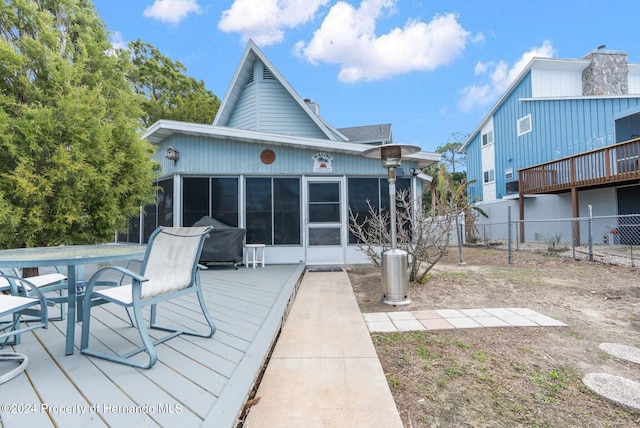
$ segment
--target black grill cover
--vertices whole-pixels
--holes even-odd
[[[242,243],[246,234],[246,229],[242,228],[236,228],[223,223],[209,216],[204,216],[192,226],[212,226],[213,230],[209,233],[209,237],[205,239],[200,259],[200,263],[213,262],[231,262],[235,264],[243,262]]]

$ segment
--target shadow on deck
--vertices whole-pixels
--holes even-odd
[[[70,356],[64,356],[64,337],[66,321],[51,322],[49,329],[30,331],[14,349],[29,356],[29,366],[25,373],[0,386],[1,420],[3,427],[96,426],[178,426],[182,428],[202,426],[233,427],[287,316],[304,272],[304,265],[271,265],[263,268],[235,270],[228,265],[212,266],[200,276],[208,307],[217,327],[216,335],[208,339],[184,336],[173,339],[158,346],[158,363],[150,370],[141,370],[79,354],[80,326],[76,330],[76,352]],[[136,330],[131,327],[126,312],[114,305],[106,305],[95,310],[92,332],[105,348],[117,349],[130,345],[137,337]],[[197,309],[197,300],[194,295],[165,303],[158,310],[159,320],[204,329],[204,323]]]

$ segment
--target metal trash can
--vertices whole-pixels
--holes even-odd
[[[397,249],[391,249],[382,253],[382,302],[386,304],[397,306],[407,305],[411,303],[409,288],[408,255],[406,251]]]

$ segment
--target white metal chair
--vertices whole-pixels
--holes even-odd
[[[203,227],[159,228],[151,235],[139,274],[120,266],[105,267],[97,271],[88,282],[83,304],[84,308],[82,322],[81,353],[88,355],[140,368],[151,368],[157,361],[157,355],[154,346],[181,334],[205,337],[210,337],[215,333],[216,327],[207,310],[200,284],[199,270],[204,267],[198,264],[204,241],[212,227]],[[136,325],[143,345],[125,354],[110,354],[89,348],[91,313],[92,307],[106,303],[113,303],[133,310]],[[156,324],[157,303],[192,292],[196,293],[205,319],[209,327],[204,333],[176,328],[163,327]],[[130,283],[104,289],[94,290],[101,275],[110,270],[115,270],[130,278]],[[150,337],[144,322],[142,308],[150,305],[150,314],[149,327],[170,332],[170,334],[154,341]],[[147,352],[149,359],[147,363],[139,362],[130,358],[141,352]]]
[[[35,284],[18,276],[7,275],[0,273],[0,280],[8,281],[11,294],[0,293],[0,319],[11,318],[11,321],[6,322],[0,332],[0,350],[9,343],[9,338],[14,337],[14,344],[20,334],[39,328],[48,328],[48,320],[47,302],[43,294]],[[0,384],[5,382],[15,377],[26,369],[28,364],[28,357],[23,354],[0,351],[0,361],[14,361],[19,365],[0,375]],[[20,315],[28,315],[36,318],[32,319],[26,324],[21,323]]]
[[[53,307],[54,303],[60,303],[60,313],[59,317],[53,318],[49,318],[49,321],[65,320],[65,313],[66,297],[63,296],[63,292],[67,287],[66,281],[67,277],[59,272],[40,275],[26,278],[26,282],[21,280],[25,279],[17,268],[0,268],[0,292],[9,292],[13,295],[16,291],[16,281],[21,282],[22,285],[27,288],[35,287],[44,293],[57,292],[58,296],[47,299],[48,305]],[[14,340],[5,344],[20,344],[20,335],[15,333]],[[30,319],[21,318],[22,322],[30,321]]]

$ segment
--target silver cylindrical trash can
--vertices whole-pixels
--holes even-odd
[[[409,290],[408,255],[406,251],[397,249],[391,249],[382,253],[382,303],[396,306],[407,305],[411,303]]]

